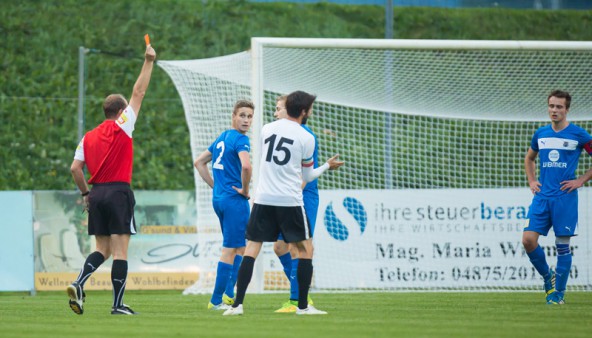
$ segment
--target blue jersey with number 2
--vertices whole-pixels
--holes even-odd
[[[214,183],[213,196],[213,200],[217,200],[239,195],[232,187],[242,188],[242,182],[241,178],[242,166],[238,154],[242,151],[250,152],[250,143],[248,137],[234,129],[223,132],[210,146],[208,149],[212,155],[212,168]]]

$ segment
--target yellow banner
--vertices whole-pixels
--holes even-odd
[[[126,290],[182,290],[194,284],[200,274],[193,272],[186,272],[184,273],[129,273],[126,282]],[[60,273],[38,272],[35,275],[35,289],[38,291],[48,291],[65,290],[77,277],[79,273]],[[85,290],[112,290],[111,276],[110,272],[95,272],[87,281],[84,286]]]
[[[140,233],[143,234],[192,234],[197,233],[197,226],[185,226],[163,225],[144,225],[140,227]]]

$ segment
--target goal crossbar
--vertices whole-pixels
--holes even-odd
[[[434,49],[457,50],[471,49],[472,50],[518,50],[522,49],[533,50],[550,50],[575,51],[592,50],[592,42],[578,41],[566,41],[506,40],[452,40],[408,39],[345,39],[323,38],[284,38],[252,37],[251,42],[252,49],[258,46],[289,48],[351,48],[374,49]]]

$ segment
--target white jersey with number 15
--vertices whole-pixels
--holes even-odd
[[[280,119],[262,127],[260,145],[262,151],[255,203],[263,205],[284,206],[303,206],[302,187],[302,167],[314,165],[313,156],[315,144],[314,137],[296,122],[288,119]]]

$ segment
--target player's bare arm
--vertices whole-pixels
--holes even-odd
[[[327,160],[327,162],[325,163],[329,164],[329,170],[334,170],[342,166],[344,163],[343,161],[339,161],[338,158],[339,158],[339,154],[336,154],[336,155]]]
[[[89,191],[84,175],[83,170],[85,163],[86,162],[82,161],[74,159],[71,165],[71,172],[74,180],[81,193],[85,193],[85,192]]]
[[[195,161],[194,165],[198,172],[201,178],[212,188],[214,187],[214,183],[213,179],[208,170],[207,165],[212,159],[212,153],[206,149],[205,151],[201,153]]]
[[[245,198],[250,199],[249,192],[249,186],[252,174],[252,167],[249,154],[247,151],[241,151],[238,155],[241,162],[242,169],[241,174],[242,188],[233,187],[237,192],[245,197]]]
[[[129,104],[134,111],[137,117],[139,114],[140,108],[147,89],[150,82],[151,75],[153,68],[154,62],[156,58],[156,54],[154,50],[151,45],[147,45],[146,47],[144,63],[139,76],[135,84],[134,83],[133,92]]]
[[[561,190],[563,191],[567,190],[568,194],[569,193],[581,187],[592,178],[592,168],[586,172],[586,173],[574,180],[570,180],[562,181],[561,184]]]
[[[88,194],[89,190],[84,174],[83,169],[86,162],[74,159],[71,165],[71,173],[76,184],[79,190],[83,196],[84,206],[85,210],[88,210],[88,199],[89,195]]]
[[[524,161],[525,170],[530,189],[533,194],[540,192],[541,183],[536,179],[535,169],[536,167],[536,158],[539,153],[530,148],[529,148]]]

